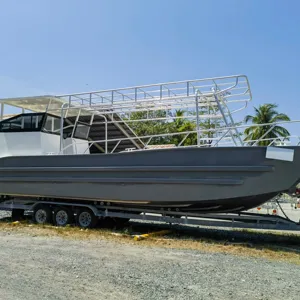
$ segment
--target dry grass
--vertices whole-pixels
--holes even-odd
[[[246,242],[234,243],[227,240],[198,237],[175,233],[169,235],[165,237],[153,237],[140,241],[134,241],[132,236],[129,230],[118,231],[110,229],[102,229],[84,230],[77,227],[57,227],[45,225],[33,225],[25,222],[16,224],[5,222],[0,222],[0,231],[5,232],[11,232],[29,235],[30,236],[45,236],[50,237],[55,236],[75,240],[89,240],[104,239],[127,244],[151,247],[153,246],[172,249],[183,249],[194,250],[213,253],[224,253],[238,256],[249,257],[262,258],[275,261],[279,261],[292,263],[300,265],[300,236],[287,234],[283,235],[287,238],[291,237],[293,240],[293,246],[287,245],[280,245],[265,243],[252,243]],[[246,233],[252,232],[243,230]]]

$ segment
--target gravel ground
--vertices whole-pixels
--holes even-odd
[[[5,211],[0,211],[0,219],[3,218],[11,217],[11,212]]]
[[[196,299],[299,299],[300,273],[300,267],[292,264],[266,261],[261,259],[250,259],[217,253],[202,253],[198,251],[165,249],[156,247],[148,247],[105,240],[92,240],[86,241],[65,239],[54,237],[30,236],[12,232],[0,231],[0,297],[5,300],[66,299]]]

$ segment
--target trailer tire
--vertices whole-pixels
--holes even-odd
[[[93,212],[93,211],[87,208],[84,208],[79,210],[76,216],[76,224],[82,228],[93,228],[97,225],[98,219]]]
[[[74,215],[73,211],[67,208],[61,207],[59,207],[54,210],[53,218],[53,222],[55,226],[58,226],[63,227],[69,224],[73,223]]]
[[[51,224],[52,222],[52,211],[49,206],[43,205],[38,205],[34,208],[33,215],[33,222],[37,224]]]

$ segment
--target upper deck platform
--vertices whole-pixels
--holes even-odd
[[[201,125],[206,122],[216,124],[208,129],[209,147],[215,138],[215,145],[220,145],[220,141],[229,141],[229,145],[243,145],[241,134],[236,127],[237,122],[233,119],[233,115],[245,109],[252,98],[252,94],[247,76],[243,75],[228,76],[171,82],[97,91],[59,95],[45,95],[29,97],[21,97],[0,99],[0,120],[7,113],[5,107],[8,106],[20,108],[24,112],[45,112],[60,117],[69,119],[73,122],[82,122],[92,124],[98,124],[94,131],[93,139],[100,138],[97,143],[107,143],[108,139],[113,151],[117,144],[126,144],[125,140],[130,140],[129,146],[140,149],[146,148],[152,143],[155,136],[165,137],[166,134],[179,135],[181,140],[177,146],[181,145],[184,140],[192,135],[197,134],[197,145],[207,145],[200,139],[204,139]],[[191,121],[196,127],[183,132],[162,132],[162,134],[154,134],[145,132],[143,136],[137,136],[133,129],[137,123],[146,122],[171,122],[182,119]],[[183,111],[184,115],[177,115],[177,111]],[[109,138],[107,132],[111,133]],[[138,113],[139,118],[135,119]]]
[[[1,105],[8,105],[36,112],[43,112],[48,111],[59,116],[62,105],[69,110],[73,108],[86,108],[85,113],[90,114],[92,110],[102,113],[112,112],[113,113],[120,113],[147,110],[159,110],[187,108],[195,108],[195,96],[197,95],[202,98],[200,106],[210,105],[215,106],[217,105],[213,96],[215,94],[223,98],[227,105],[234,104],[242,104],[239,109],[243,108],[252,98],[252,96],[248,79],[245,75],[230,76],[171,82],[106,90],[60,95],[45,95],[29,97],[23,97],[0,99]],[[235,108],[233,112],[239,108]]]

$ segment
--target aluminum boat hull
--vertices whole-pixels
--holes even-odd
[[[14,197],[34,197],[75,200],[82,201],[99,201],[115,203],[119,205],[139,207],[143,206],[177,208],[183,211],[220,212],[235,212],[255,207],[271,199],[279,193],[290,190],[300,181],[300,147],[283,147],[294,151],[293,161],[266,158],[267,147],[217,147],[215,148],[180,148],[127,152],[112,154],[43,156],[32,156],[6,157],[0,159],[0,195],[6,195]]]

